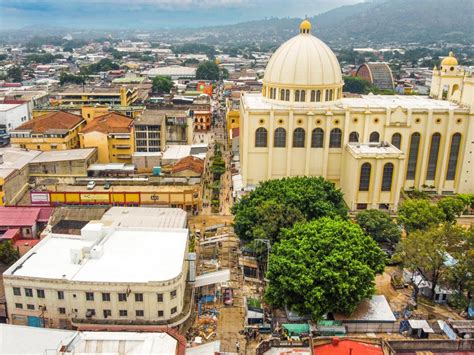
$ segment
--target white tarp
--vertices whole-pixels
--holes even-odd
[[[205,274],[197,276],[196,279],[194,287],[200,287],[209,285],[213,284],[222,283],[226,282],[230,280],[230,269],[224,269],[226,270],[222,270]]]

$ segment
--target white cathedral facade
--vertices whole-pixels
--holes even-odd
[[[265,71],[262,94],[246,93],[241,95],[240,114],[240,156],[243,182],[245,186],[254,186],[265,180],[294,176],[321,176],[335,183],[344,193],[346,203],[351,210],[374,208],[396,211],[401,191],[413,188],[434,191],[439,194],[474,193],[474,76],[461,67],[452,53],[442,60],[440,67],[434,69],[430,97],[420,96],[367,95],[356,98],[342,98],[343,82],[339,62],[329,47],[311,34],[311,24],[305,20],[300,26],[300,33],[282,45],[272,56]]]

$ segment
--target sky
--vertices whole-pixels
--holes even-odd
[[[199,27],[213,25],[222,25],[274,17],[303,17],[316,15],[340,6],[361,2],[363,0],[0,0],[0,29],[17,29],[29,26],[44,26],[86,29],[155,29],[185,27]]]

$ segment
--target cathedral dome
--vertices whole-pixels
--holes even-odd
[[[323,42],[311,34],[311,24],[308,20],[304,20],[300,25],[300,34],[292,38],[280,46],[270,59],[267,65],[263,79],[265,90],[272,88],[276,91],[264,96],[273,99],[282,100],[286,95],[278,95],[282,89],[297,90],[334,90],[330,99],[320,101],[331,101],[341,96],[343,82],[339,63],[335,55],[329,47]],[[303,101],[310,101],[308,92]],[[283,101],[293,101],[291,98]]]
[[[441,65],[444,66],[456,66],[458,65],[458,61],[457,60],[454,56],[453,51],[449,52],[449,56],[445,57],[441,62]]]
[[[264,80],[267,84],[272,83],[286,85],[293,85],[316,86],[325,85],[342,84],[342,79],[340,65],[335,55],[329,47],[323,42],[311,34],[310,35],[311,24],[307,19],[300,24],[300,34],[292,38],[280,46],[269,61],[265,71]]]

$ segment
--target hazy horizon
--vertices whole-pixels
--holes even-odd
[[[290,5],[287,0],[47,0],[43,1],[33,0],[0,0],[0,30],[19,29],[29,26],[40,26],[63,27],[74,29],[130,29],[147,30],[184,27],[200,27],[231,24],[274,17],[298,17],[313,16],[340,6],[358,3],[363,0],[304,0],[292,1]]]

